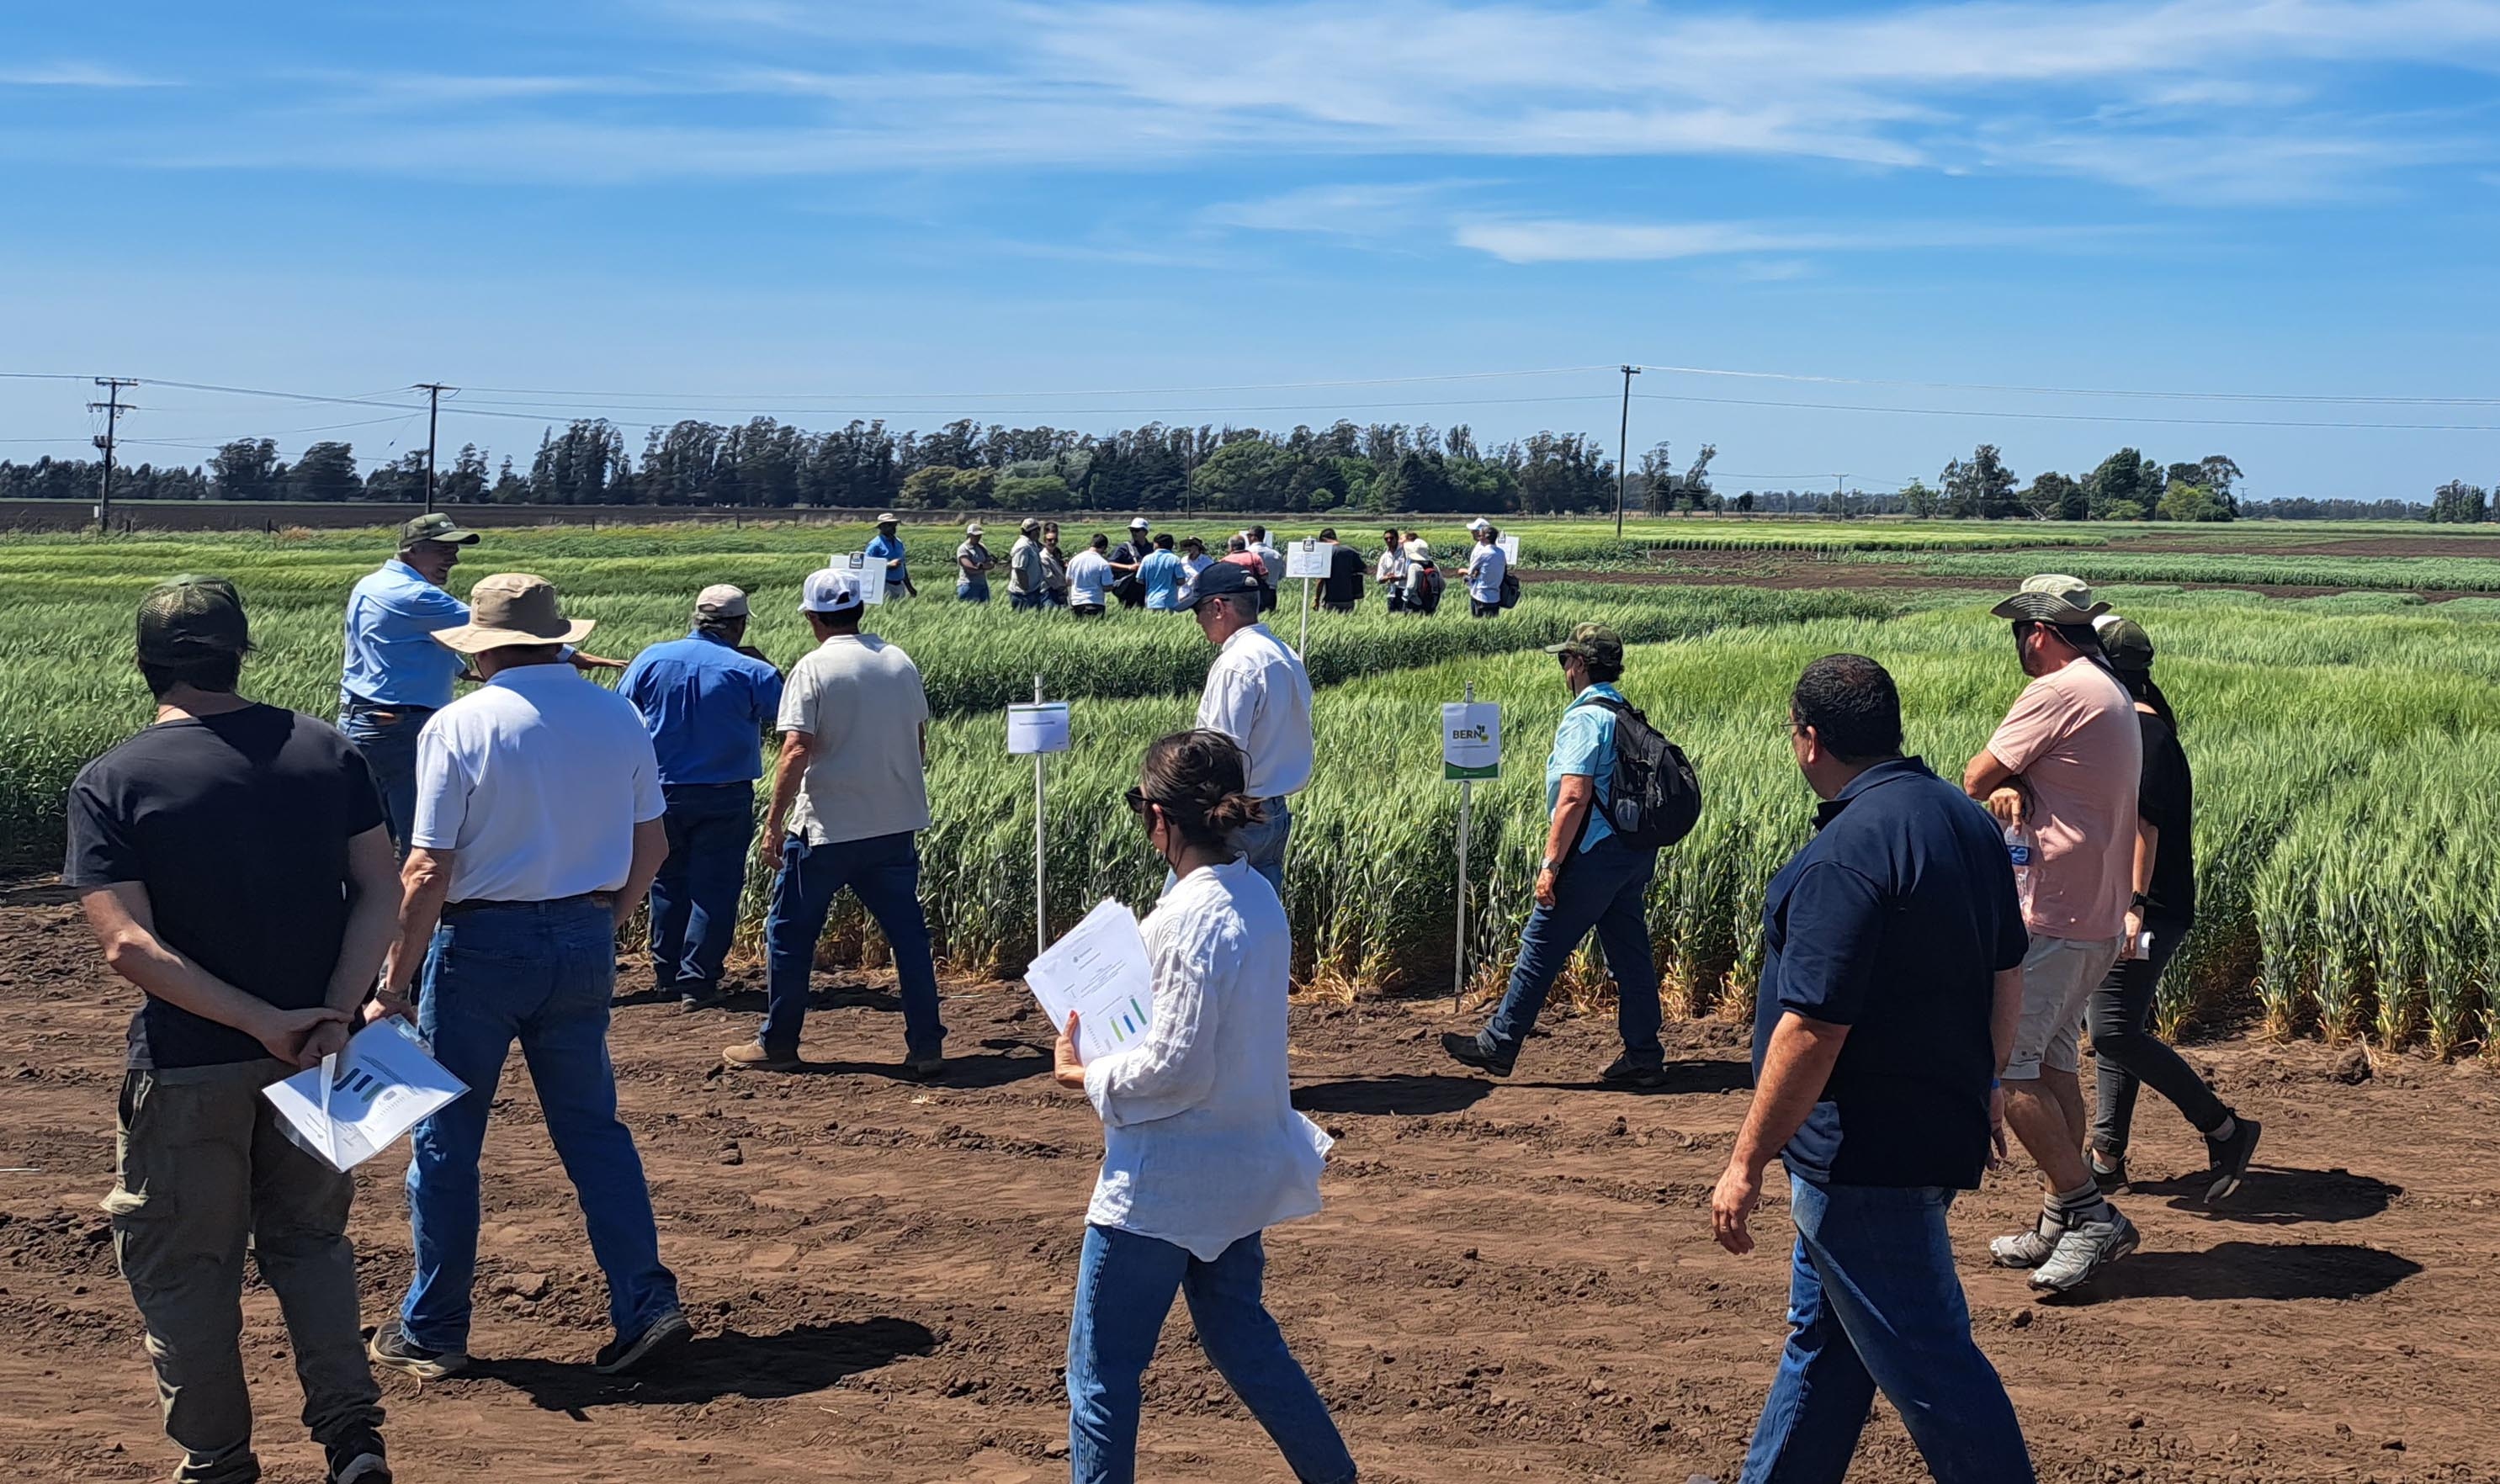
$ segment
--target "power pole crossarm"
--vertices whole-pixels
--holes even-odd
[[[118,400],[121,389],[139,384],[135,379],[96,378],[93,383],[108,389],[108,400],[100,403],[92,402],[87,405],[90,411],[101,411],[107,414],[107,431],[94,441],[102,453],[97,519],[99,536],[110,534],[110,513],[117,434],[117,418],[120,412],[134,409]]]
[[[440,383],[417,383],[414,389],[426,390],[429,394],[427,462],[424,497],[425,510],[428,514],[434,512],[436,502],[437,431],[439,416],[439,398],[444,392],[458,389]]]
[[[1622,416],[1619,428],[1618,488],[1616,518],[1616,535],[1619,541],[1623,537],[1626,482],[1628,472],[1628,440],[1629,388],[1631,377],[1640,374],[1641,368],[1626,363],[1620,367],[1623,379]]]

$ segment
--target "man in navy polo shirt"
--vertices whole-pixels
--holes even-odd
[[[654,742],[670,849],[650,893],[650,947],[658,992],[678,995],[682,1009],[699,1009],[715,1000],[745,883],[747,851],[755,830],[753,784],[761,775],[762,739],[777,717],[783,681],[772,663],[742,651],[749,615],[748,595],[731,584],[714,584],[698,594],[690,635],[643,649],[628,668],[619,688],[641,712]]]
[[[1814,838],[1768,884],[1754,1055],[1757,1092],[1711,1205],[1717,1240],[1740,1256],[1754,1247],[1748,1227],[1770,1157],[1783,1157],[1795,1225],[1788,1342],[1741,1475],[1742,1484],[1841,1484],[1879,1386],[1903,1419],[1938,1484],[2024,1484],[2035,1478],[2013,1408],[1996,1372],[1975,1344],[1948,1237],[1949,1206],[2005,1148],[1998,1088],[2021,1012],[2026,934],[2002,836],[1986,811],[1901,748],[1900,704],[1891,677],[1873,660],[1843,653],[1808,665],[1793,694],[1790,727],[1794,757],[1821,804]]]

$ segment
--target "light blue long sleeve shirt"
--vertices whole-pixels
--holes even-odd
[[[434,633],[470,622],[470,607],[395,558],[358,581],[346,607],[342,708],[352,698],[387,706],[441,709],[453,701],[454,679],[465,667],[462,656],[434,640]]]

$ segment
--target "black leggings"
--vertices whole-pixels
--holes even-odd
[[[2209,1135],[2231,1116],[2230,1110],[2176,1051],[2151,1032],[2152,1012],[2159,976],[2192,924],[2186,919],[2155,919],[2145,922],[2153,940],[2148,957],[2121,959],[2088,1000],[2087,1022],[2095,1053],[2097,1107],[2092,1130],[2092,1146],[2106,1156],[2122,1156],[2126,1151],[2139,1085],[2148,1084],[2174,1104],[2199,1133]]]

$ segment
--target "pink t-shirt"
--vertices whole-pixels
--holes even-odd
[[[2026,823],[2033,846],[2025,919],[2030,931],[2043,937],[2088,940],[2119,938],[2130,901],[2142,742],[2131,700],[2112,677],[2091,662],[2079,660],[2027,685],[1988,744],[1988,750],[2026,785],[2033,803]]]

